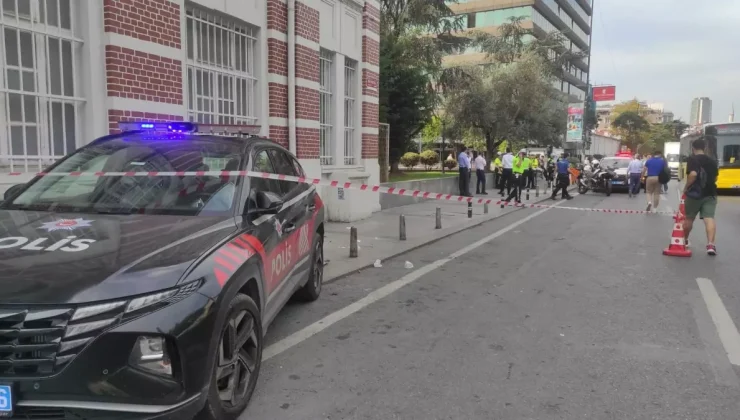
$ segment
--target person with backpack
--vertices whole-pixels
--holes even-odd
[[[718,163],[705,154],[707,140],[704,136],[692,142],[692,155],[687,159],[686,180],[683,192],[685,196],[685,218],[683,224],[686,246],[689,246],[689,238],[696,216],[700,214],[705,224],[707,240],[706,251],[708,255],[714,256],[717,252],[715,244],[716,230],[715,214],[717,203],[717,194],[716,181],[718,173]]]
[[[647,206],[646,211],[650,212],[651,210],[655,211],[659,205],[662,186],[660,179],[661,173],[663,173],[667,165],[666,161],[662,158],[662,153],[656,150],[650,158],[645,162],[642,175],[646,178],[645,184],[647,196]]]
[[[663,170],[659,173],[660,191],[661,194],[667,194],[668,190],[668,183],[670,182],[671,176],[670,168],[666,159],[662,155],[659,157],[663,160],[664,164]]]

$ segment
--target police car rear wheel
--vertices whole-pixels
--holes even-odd
[[[317,234],[317,238],[314,245],[311,269],[308,281],[298,292],[297,295],[303,301],[309,302],[317,300],[320,295],[322,287],[324,267],[323,238],[321,235]]]
[[[259,311],[254,301],[248,296],[238,293],[229,304],[228,312],[221,330],[220,340],[215,357],[213,372],[206,405],[196,418],[200,420],[230,420],[237,419],[247,406],[256,386],[261,364],[263,342],[261,318]]]

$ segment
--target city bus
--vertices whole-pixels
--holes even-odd
[[[683,181],[686,177],[686,160],[691,154],[691,143],[702,136],[707,136],[707,146],[706,155],[717,160],[719,168],[719,172],[717,180],[717,189],[740,190],[740,123],[711,123],[691,129],[680,138],[680,163],[679,178]]]

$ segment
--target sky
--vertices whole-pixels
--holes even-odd
[[[696,97],[709,97],[713,103],[713,122],[727,122],[733,101],[737,110],[735,121],[740,121],[740,0],[594,0],[591,79],[592,85],[616,85],[617,103],[636,98],[652,103],[661,103],[678,118],[689,121],[691,101]]]

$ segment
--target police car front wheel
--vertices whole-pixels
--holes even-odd
[[[237,294],[230,303],[221,333],[210,384],[208,398],[205,406],[198,416],[197,420],[232,420],[237,419],[247,406],[255,389],[260,369],[263,345],[263,333],[260,313],[254,301],[248,296],[241,294]]]
[[[320,295],[322,287],[324,267],[323,236],[319,233],[317,233],[315,243],[314,243],[311,267],[309,277],[306,283],[296,294],[298,298],[304,301],[309,302],[317,300]]]

